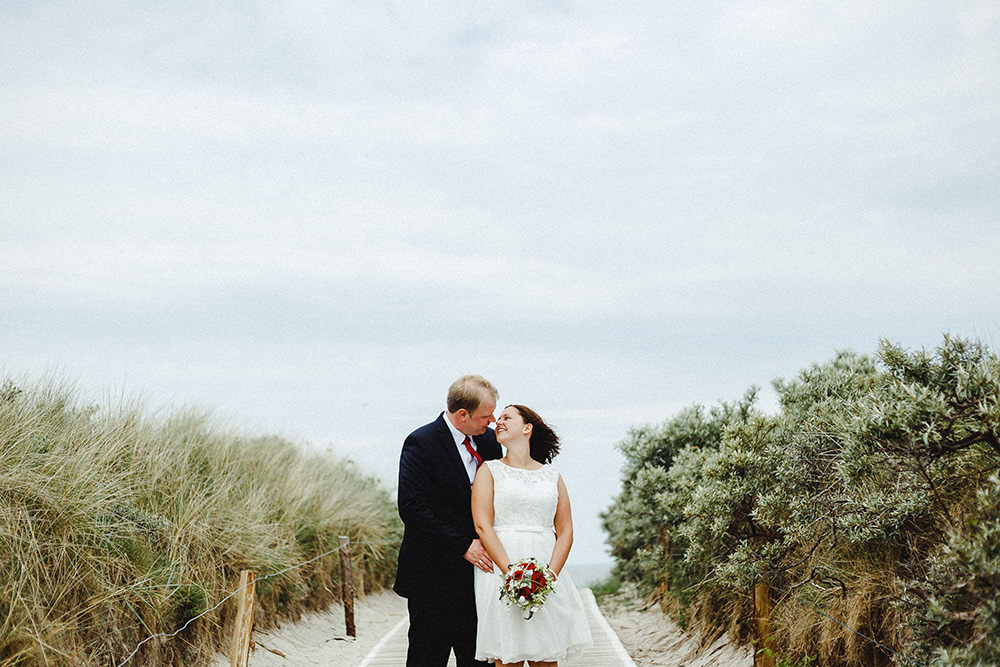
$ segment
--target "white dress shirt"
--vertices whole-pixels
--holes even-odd
[[[451,422],[447,413],[444,413],[444,419],[455,440],[461,459],[465,465],[466,470],[470,480],[470,485],[474,480],[477,469],[477,462],[464,445],[464,440],[467,436],[459,431]],[[472,443],[473,449],[478,450],[473,437],[469,436]]]

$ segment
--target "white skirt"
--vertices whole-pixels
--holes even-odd
[[[488,661],[499,660],[505,663],[518,663],[526,660],[539,661],[556,661],[577,658],[586,649],[592,646],[592,640],[581,598],[568,573],[564,568],[542,607],[536,609],[530,619],[525,620],[523,611],[515,606],[508,606],[499,599],[503,576],[498,567],[491,573],[475,570],[475,589],[478,621],[475,659]],[[550,529],[532,527],[497,527],[497,533],[512,563],[531,556],[543,563],[549,563],[556,538]]]

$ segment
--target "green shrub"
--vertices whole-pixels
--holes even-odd
[[[775,381],[781,413],[767,416],[753,410],[753,391],[739,403],[707,411],[696,405],[656,428],[634,429],[621,448],[626,457],[621,495],[602,517],[619,575],[676,601],[683,616],[688,608],[727,609],[730,615],[700,613],[711,633],[728,624],[741,636],[749,631],[745,600],[753,583],[766,580],[777,594],[777,634],[792,655],[806,656],[820,644],[819,665],[889,665],[892,655],[816,614],[805,614],[790,599],[796,597],[893,648],[960,665],[1000,662],[995,636],[1000,592],[997,580],[996,490],[987,479],[1000,468],[1000,359],[978,343],[947,336],[935,352],[910,352],[883,341],[877,359],[842,351],[827,363],[811,365],[791,381]]]

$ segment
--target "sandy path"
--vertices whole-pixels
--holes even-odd
[[[687,634],[655,605],[648,605],[624,593],[611,596],[603,596],[598,600],[601,610],[638,667],[746,667],[753,664],[749,648],[731,645],[724,635],[708,646],[701,647],[698,637]]]
[[[379,640],[406,616],[406,601],[389,590],[356,599],[355,607],[356,640],[346,637],[343,610],[340,605],[333,605],[325,611],[306,614],[296,623],[286,623],[268,633],[254,633],[253,640],[269,648],[281,651],[288,657],[283,658],[258,646],[250,655],[249,667],[283,667],[309,665],[329,667],[356,667]],[[214,667],[230,667],[229,656],[219,655]]]
[[[325,611],[305,615],[296,623],[287,623],[269,633],[254,633],[254,641],[285,654],[285,659],[258,646],[249,659],[250,667],[281,667],[296,666],[357,667],[376,644],[406,616],[406,602],[389,590],[359,598],[355,605],[357,637],[354,641],[345,636],[343,609],[337,604]],[[686,634],[654,605],[648,606],[624,594],[603,596],[599,602],[601,611],[638,667],[745,667],[753,662],[748,649],[731,645],[723,638],[700,650],[698,639]],[[229,655],[219,655],[213,667],[229,667]]]

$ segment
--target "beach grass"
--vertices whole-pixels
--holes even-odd
[[[98,406],[77,400],[72,386],[53,381],[30,383],[7,380],[0,390],[0,665],[119,665],[148,635],[174,632],[189,619],[211,608],[237,587],[240,570],[251,569],[263,576],[298,564],[338,546],[338,535],[349,536],[362,577],[358,584],[371,591],[390,582],[401,528],[389,490],[349,462],[314,452],[280,437],[253,437],[218,424],[202,412],[181,410],[165,415],[152,414],[138,405]],[[335,554],[258,583],[258,629],[332,602],[339,589],[339,555]],[[227,640],[234,609],[223,603],[173,638],[146,641],[130,665],[204,665]]]

